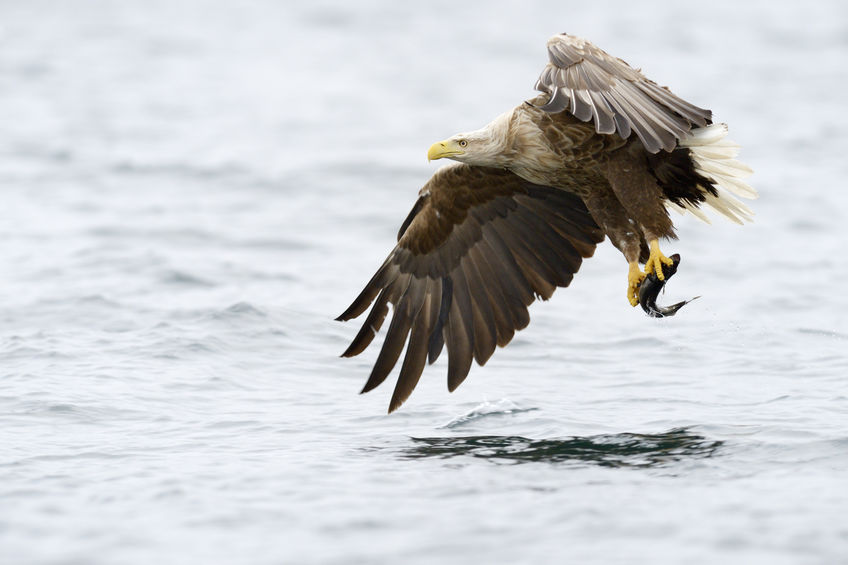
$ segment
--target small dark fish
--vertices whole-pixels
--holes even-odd
[[[674,254],[669,257],[674,263],[671,265],[663,265],[663,272],[665,280],[661,281],[654,273],[649,274],[644,280],[640,286],[639,293],[639,303],[642,308],[649,316],[658,318],[672,316],[685,305],[698,297],[687,300],[665,307],[657,306],[656,301],[659,294],[663,289],[668,280],[676,273],[680,260],[680,254]]]

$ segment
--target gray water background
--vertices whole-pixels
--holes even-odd
[[[0,562],[5,564],[296,563],[848,563],[848,263],[845,259],[848,161],[848,5],[843,2],[356,2],[44,1],[0,2],[0,513]],[[417,390],[400,412],[385,416],[391,385],[359,396],[377,348],[355,359],[337,358],[359,326],[334,322],[387,254],[418,189],[438,166],[424,158],[429,143],[482,124],[531,95],[548,36],[563,31],[585,36],[729,124],[760,195],[753,226],[678,220],[680,240],[665,246],[684,260],[663,301],[703,295],[674,318],[654,321],[625,303],[626,264],[606,242],[569,287],[531,308],[532,324],[451,395],[446,392],[444,359],[427,369]]]

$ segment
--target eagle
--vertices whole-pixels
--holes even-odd
[[[407,401],[427,363],[431,364],[447,349],[447,388],[452,392],[465,380],[474,361],[483,366],[498,346],[506,346],[529,322],[528,306],[537,298],[548,300],[557,287],[567,287],[583,262],[606,237],[622,253],[628,264],[626,295],[631,306],[637,305],[640,286],[650,272],[663,281],[663,266],[673,262],[660,251],[659,240],[677,238],[669,210],[691,214],[709,224],[706,207],[739,224],[752,220],[752,211],[736,197],[755,199],[758,193],[742,180],[753,171],[735,159],[740,147],[727,139],[727,124],[713,123],[711,111],[691,104],[588,41],[571,35],[558,33],[547,42],[548,61],[536,83],[537,96],[500,115],[480,129],[457,134],[430,146],[428,160],[449,159],[457,162],[439,169],[419,192],[417,201],[398,231],[397,244],[339,321],[354,319],[372,307],[343,357],[355,356],[365,350],[393,310],[384,341],[362,393],[372,390],[386,379],[407,347],[389,406],[390,413]]]

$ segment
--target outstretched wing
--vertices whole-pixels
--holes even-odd
[[[582,121],[593,120],[598,133],[605,134],[619,133],[625,140],[634,131],[650,153],[656,153],[661,149],[672,152],[678,140],[687,137],[693,126],[703,127],[711,123],[711,111],[697,107],[673,94],[668,88],[659,86],[622,60],[611,56],[584,39],[564,34],[553,36],[547,43],[549,59],[536,84],[536,89],[550,95],[549,101],[540,108],[552,114],[566,110]]]
[[[337,319],[346,321],[359,316],[374,302],[360,330],[343,356],[356,356],[369,345],[386,318],[391,304],[394,312],[382,347],[363,392],[367,392],[382,383],[396,364],[408,338],[408,345],[388,412],[395,410],[408,398],[417,383],[428,359],[432,364],[446,345],[448,352],[448,387],[451,392],[467,377],[473,359],[483,366],[497,346],[505,346],[517,331],[529,324],[528,307],[537,296],[547,300],[558,286],[568,286],[585,257],[590,257],[604,236],[578,197],[557,189],[533,184],[508,171],[457,164],[438,171],[422,189],[418,200],[398,234],[398,244],[350,307]]]

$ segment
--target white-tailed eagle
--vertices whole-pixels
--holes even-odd
[[[428,159],[448,158],[460,162],[437,171],[421,190],[417,202],[399,230],[398,243],[359,296],[337,320],[349,320],[363,314],[373,303],[361,329],[343,356],[358,355],[370,344],[392,308],[393,312],[383,345],[362,393],[383,383],[407,346],[388,412],[397,409],[411,394],[427,362],[433,363],[445,347],[448,352],[448,387],[451,392],[466,378],[473,360],[482,365],[530,321],[527,307],[538,297],[546,301],[558,286],[567,287],[582,263],[607,236],[629,263],[627,297],[632,306],[638,303],[638,288],[649,272],[663,279],[662,265],[672,263],[659,249],[659,239],[676,237],[668,209],[688,212],[705,221],[704,205],[739,223],[750,220],[752,211],[733,196],[756,198],[756,191],[742,181],[752,171],[735,159],[739,147],[726,139],[727,125],[712,123],[711,111],[692,105],[585,40],[562,33],[547,41],[549,60],[535,86],[541,94],[503,114],[479,130],[458,134],[430,146]]]

